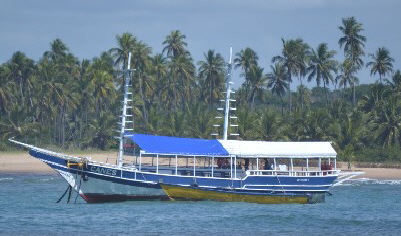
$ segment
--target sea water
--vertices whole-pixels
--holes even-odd
[[[326,197],[326,203],[310,205],[267,205],[248,203],[196,202],[153,202],[149,201],[97,204],[87,204],[79,197],[74,205],[75,194],[71,196],[71,203],[66,203],[66,197],[61,203],[56,203],[67,187],[66,183],[59,175],[17,174],[0,174],[0,235],[69,235],[183,235],[345,235],[401,235],[401,184],[355,184],[335,187],[331,189],[332,196]]]

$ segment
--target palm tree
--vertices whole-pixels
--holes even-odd
[[[297,85],[297,90],[295,94],[295,99],[299,101],[300,104],[296,105],[298,104],[294,105],[297,107],[297,106],[301,108],[300,110],[302,111],[304,110],[304,106],[308,107],[310,105],[311,101],[311,93],[310,89],[309,89],[304,85],[299,85],[298,87]]]
[[[298,140],[296,141],[304,141],[331,140],[331,138],[329,130],[330,126],[333,122],[331,120],[329,113],[322,111],[320,108],[319,110],[315,110],[307,113],[303,113],[306,115],[300,120],[296,120],[294,125],[299,127],[297,132]]]
[[[343,37],[340,38],[338,42],[341,49],[344,45],[344,53],[347,59],[348,57],[352,64],[351,66],[352,70],[352,78],[355,78],[353,74],[363,66],[363,62],[361,58],[364,54],[363,48],[365,47],[364,42],[366,42],[366,37],[359,34],[363,31],[362,24],[357,22],[353,16],[348,18],[343,18],[342,21],[343,25],[339,26],[339,30],[343,33]],[[356,102],[355,95],[355,87],[356,81],[352,80],[353,94],[353,105],[355,106]]]
[[[169,65],[170,77],[168,81],[169,85],[173,85],[173,87],[169,86],[170,89],[174,90],[170,92],[173,94],[173,104],[174,109],[178,106],[178,101],[182,101],[181,106],[182,108],[188,103],[191,96],[192,87],[194,86],[195,82],[194,78],[195,68],[194,64],[192,62],[192,58],[188,55],[182,55],[176,58],[173,58]]]
[[[374,111],[382,106],[386,105],[384,104],[388,96],[388,92],[383,84],[377,82],[374,84],[370,85],[370,89],[369,94],[367,94],[363,96],[358,104],[358,107],[363,111],[369,115],[371,115]]]
[[[268,109],[266,109],[261,112],[260,129],[258,129],[259,136],[258,138],[262,140],[272,141],[285,139],[284,138],[282,134],[282,127],[283,129],[282,119],[279,115],[279,114]]]
[[[114,65],[114,61],[112,55],[108,52],[102,52],[100,56],[101,57],[95,57],[92,62],[91,64],[91,68],[95,69],[102,70],[109,72],[111,75],[114,71],[113,66]]]
[[[333,58],[336,52],[334,51],[328,51],[327,43],[320,43],[317,48],[316,51],[312,49],[310,66],[308,67],[307,71],[310,73],[308,77],[308,82],[315,78],[318,88],[320,85],[321,81],[323,81],[323,84],[326,95],[326,105],[328,106],[329,101],[328,98],[326,86],[333,82],[333,77],[332,72],[335,72],[337,68],[337,62]]]
[[[111,144],[115,143],[115,139],[114,137],[115,132],[113,127],[117,121],[116,117],[111,112],[107,111],[102,111],[97,119],[93,119],[90,121],[91,135],[89,139],[82,144],[87,145],[103,150],[108,150]]]
[[[347,85],[351,85],[353,82],[354,81],[359,81],[359,79],[353,75],[352,70],[352,63],[349,58],[346,58],[339,66],[340,71],[341,73],[336,77],[336,81],[338,81],[339,86],[343,87],[345,91]]]
[[[394,62],[394,59],[390,57],[390,53],[385,47],[381,47],[380,49],[379,47],[375,54],[369,54],[369,56],[374,60],[372,61],[367,63],[366,66],[367,67],[371,66],[371,76],[377,74],[375,73],[379,73],[380,83],[382,83],[382,77],[389,73],[393,71],[393,67],[392,63]]]
[[[267,85],[267,82],[268,78],[263,73],[263,68],[257,66],[253,66],[249,71],[249,75],[248,76],[249,80],[250,94],[249,100],[251,101],[251,107],[255,106],[254,105],[255,99],[257,96],[260,100],[262,100],[263,92]]]
[[[186,136],[187,132],[188,132],[187,125],[187,114],[183,112],[179,111],[175,112],[172,112],[167,114],[165,121],[164,119],[163,130],[163,134],[171,136],[181,137]]]
[[[284,66],[279,63],[274,64],[276,65],[270,67],[272,71],[268,76],[267,87],[271,89],[272,93],[275,94],[280,97],[281,103],[282,116],[283,114],[284,116],[283,105],[283,101],[282,97],[285,93],[285,92],[289,87],[288,81],[286,79],[286,71]]]
[[[152,57],[150,59],[150,73],[153,77],[154,84],[156,92],[153,93],[151,98],[150,105],[151,103],[151,106],[156,98],[159,103],[161,100],[161,93],[160,93],[167,78],[168,70],[168,63],[167,58],[164,57],[162,53],[157,53]]]
[[[391,81],[387,79],[384,80],[391,86],[391,87],[394,91],[401,92],[401,71],[399,70],[397,70],[392,77],[392,81]]]
[[[57,61],[67,56],[69,50],[67,46],[59,39],[55,39],[51,44],[51,50],[44,53],[44,57],[51,60],[56,61]]]
[[[399,94],[395,94],[385,101],[385,105],[379,107],[379,108],[375,115],[371,121],[373,125],[374,130],[376,133],[376,141],[380,142],[382,145],[384,147],[396,145],[401,145],[401,107]]]
[[[163,43],[164,47],[162,53],[166,52],[167,57],[172,58],[176,58],[180,56],[188,53],[186,49],[187,43],[183,40],[185,40],[186,36],[182,34],[179,30],[173,30],[166,38],[164,42]]]
[[[29,118],[30,116],[24,108],[18,104],[12,104],[7,114],[4,118],[0,120],[0,126],[1,136],[0,138],[5,140],[12,137],[16,137],[18,139],[22,139],[26,142],[29,136],[33,137],[32,136],[40,133],[40,127],[38,123],[33,121]]]
[[[33,88],[32,78],[34,74],[35,67],[34,62],[32,59],[27,58],[23,52],[18,51],[13,54],[11,59],[5,64],[7,74],[4,75],[13,82],[18,90],[18,99],[20,103],[25,105],[25,97],[31,97],[31,92]],[[29,105],[32,106],[32,101]]]
[[[301,86],[303,86],[303,80],[306,75],[307,64],[309,63],[310,57],[309,58],[310,52],[310,46],[306,43],[304,43],[302,39],[298,38],[300,39],[295,40],[298,45],[298,54],[297,58],[298,62],[298,78],[300,82]],[[301,108],[303,111],[304,102],[303,95],[304,90],[299,90],[300,94]]]
[[[113,81],[113,77],[105,71],[97,70],[95,70],[92,74],[90,78],[90,88],[93,92],[93,97],[96,102],[96,114],[99,114],[100,112],[108,110],[108,109],[112,103],[117,97],[115,87]]]
[[[249,89],[249,81],[248,76],[250,68],[258,65],[258,59],[259,59],[255,51],[248,47],[243,50],[242,50],[238,53],[236,53],[236,57],[234,60],[235,68],[241,67],[243,71],[244,72],[240,75],[245,77],[245,85],[246,93],[248,93]]]
[[[115,60],[115,65],[117,66],[122,64],[122,68],[125,69],[127,68],[127,64],[129,52],[133,51],[137,41],[136,37],[132,35],[133,34],[126,32],[128,33],[124,33],[121,35],[116,35],[116,38],[118,47],[109,49],[109,52]]]
[[[351,17],[347,18],[342,18],[342,21],[343,25],[339,26],[339,30],[345,35],[338,40],[340,47],[344,46],[344,52],[346,56],[351,58],[353,59],[358,56],[363,55],[364,42],[366,42],[366,37],[362,35],[360,35],[360,32],[363,31],[362,24],[357,22],[355,18],[356,17]]]
[[[341,122],[339,124],[338,130],[336,136],[336,143],[340,150],[339,154],[349,162],[349,166],[354,156],[355,150],[358,146],[362,146],[363,144],[362,138],[365,136],[365,130],[362,122],[360,122],[362,118],[360,112],[356,111],[350,114],[343,115]]]
[[[190,137],[201,138],[205,139],[210,137],[213,127],[211,122],[214,121],[210,118],[212,117],[212,113],[211,112],[207,112],[207,108],[205,104],[199,103],[195,103],[197,104],[193,104],[189,105],[187,112],[188,116],[186,118],[189,124],[191,125],[188,126],[189,132],[188,136],[189,135]]]
[[[91,85],[90,75],[96,69],[90,66],[90,61],[84,60],[80,63],[80,67],[76,76],[73,80],[69,80],[67,85],[71,91],[79,95],[78,101],[79,105],[76,111],[76,115],[80,115],[80,119],[79,119],[82,123],[79,132],[79,137],[81,140],[83,130],[88,124],[88,115],[94,103],[92,86]]]
[[[4,115],[7,112],[9,104],[11,103],[13,97],[13,93],[10,91],[12,86],[12,83],[8,76],[5,75],[9,73],[4,72],[6,69],[2,66],[0,66],[0,113],[1,115],[3,111]]]
[[[223,58],[220,53],[215,53],[214,50],[210,50],[206,53],[204,53],[205,61],[198,61],[199,68],[199,72],[198,76],[202,81],[202,83],[204,90],[209,92],[209,109],[211,109],[214,102],[218,100],[224,85],[225,67],[225,63]]]
[[[156,80],[159,85],[160,81],[161,80],[166,77],[168,69],[168,65],[167,61],[165,57],[163,57],[163,54],[159,53],[158,53],[151,58],[150,57],[151,62],[151,66],[153,71],[152,73],[156,75]]]
[[[152,79],[145,74],[148,69],[150,62],[151,48],[146,44],[140,41],[135,44],[132,53],[132,58],[131,63],[132,67],[136,69],[136,73],[134,73],[134,78],[137,80],[132,83],[139,86],[138,90],[141,96],[143,111],[144,118],[145,124],[148,122],[146,104],[146,100],[144,92],[144,86],[148,89],[152,89],[154,88]],[[143,80],[147,77],[147,81]]]
[[[288,88],[289,98],[289,111],[291,112],[292,107],[291,96],[291,91],[292,75],[297,75],[297,71],[299,71],[302,66],[302,60],[300,60],[301,53],[299,53],[303,48],[302,44],[303,40],[302,39],[290,40],[285,41],[287,40],[282,39],[283,47],[281,55],[273,57],[272,59],[272,63],[278,62],[282,64],[286,69],[287,75],[286,73],[289,89]]]
[[[238,108],[237,112],[238,122],[238,131],[241,138],[245,140],[250,140],[254,139],[257,135],[257,131],[259,130],[258,125],[260,122],[260,118],[257,114],[257,113],[251,110],[249,106],[243,106]]]

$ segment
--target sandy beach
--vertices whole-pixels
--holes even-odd
[[[29,155],[28,152],[0,152],[0,173],[38,173],[43,174],[47,173],[51,174],[56,172],[47,165],[41,161]],[[93,160],[99,161],[106,162],[108,158],[110,163],[115,162],[115,157],[116,159],[117,153],[115,152],[102,152],[98,153],[82,153],[78,154],[74,153],[65,153],[73,156],[79,156],[92,157]]]
[[[44,163],[35,158],[31,157],[27,152],[0,152],[0,173],[29,173],[48,174],[52,174],[56,172],[53,170]],[[361,178],[382,179],[401,179],[401,169],[381,168],[358,168],[351,171],[359,171],[366,173],[357,177]],[[117,152],[94,152],[92,153],[65,153],[73,156],[83,156],[92,157],[92,160],[114,163],[117,155]],[[348,170],[345,168],[340,168],[346,171]]]

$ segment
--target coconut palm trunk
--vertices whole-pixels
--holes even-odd
[[[140,94],[142,102],[143,113],[145,124],[146,126],[148,122],[146,107],[146,105],[143,91],[142,80],[141,72],[139,72],[139,83],[140,89],[139,87],[140,93]]]
[[[287,70],[288,74],[287,76],[288,78],[288,88],[289,104],[289,114],[291,114],[292,108],[291,90],[291,84],[292,80],[291,75],[291,68],[289,67],[287,68],[288,72]]]

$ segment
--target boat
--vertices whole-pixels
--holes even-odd
[[[95,161],[88,157],[76,157],[44,149],[12,139],[10,141],[27,148],[30,155],[44,162],[60,174],[68,183],[70,194],[72,189],[88,203],[113,202],[135,200],[201,200],[245,202],[270,204],[287,203],[317,203],[324,202],[325,198],[339,173],[336,168],[336,153],[330,142],[280,142],[258,141],[228,140],[228,132],[229,120],[236,117],[229,115],[229,110],[235,110],[230,107],[230,94],[232,94],[230,77],[231,69],[231,50],[227,84],[227,88],[224,111],[224,131],[221,139],[200,139],[160,136],[144,134],[130,133],[133,129],[128,128],[132,115],[127,113],[129,97],[130,66],[125,72],[125,89],[121,119],[121,126],[119,140],[119,150],[116,164]],[[136,147],[130,156],[124,155],[124,145]]]

